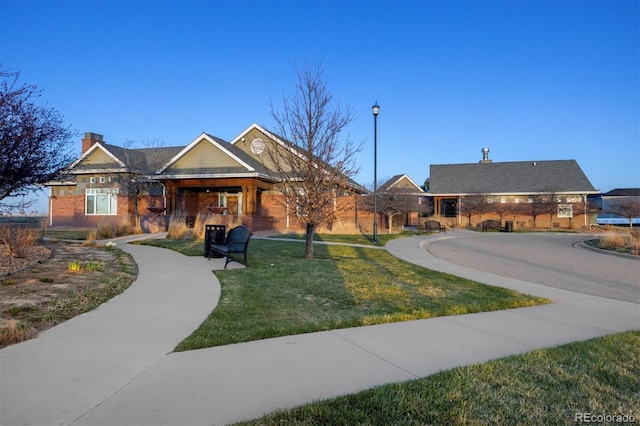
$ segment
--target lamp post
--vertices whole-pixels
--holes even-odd
[[[374,198],[374,206],[373,229],[373,242],[378,243],[377,232],[377,118],[380,108],[376,101],[372,108],[374,119],[374,192],[373,196]]]

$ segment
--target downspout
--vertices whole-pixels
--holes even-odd
[[[286,204],[286,229],[289,229],[289,220],[290,216],[289,214],[290,206],[288,198],[287,197]]]
[[[49,200],[49,225],[50,227],[53,226],[53,214],[52,207],[53,209],[52,196],[52,189],[50,189]]]

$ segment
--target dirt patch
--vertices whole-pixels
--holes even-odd
[[[20,327],[29,327],[29,337],[37,336],[37,333],[69,318],[91,309],[122,291],[134,281],[137,273],[137,266],[129,255],[119,250],[107,250],[103,247],[94,247],[70,243],[47,243],[30,248],[28,257],[19,259],[9,259],[7,252],[0,252],[0,326],[14,325],[21,321]]]

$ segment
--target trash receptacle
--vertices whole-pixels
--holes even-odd
[[[226,225],[205,225],[204,252],[204,257],[220,257],[223,255],[216,253],[210,253],[210,248],[211,244],[225,244],[226,229]]]
[[[505,232],[513,232],[513,221],[505,221]]]

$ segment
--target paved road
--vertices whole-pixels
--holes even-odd
[[[640,258],[623,257],[596,252],[582,246],[580,242],[590,237],[582,234],[533,233],[478,233],[462,231],[454,231],[441,238],[429,243],[426,250],[438,258],[466,267],[502,276],[575,292],[635,303],[640,303]]]

